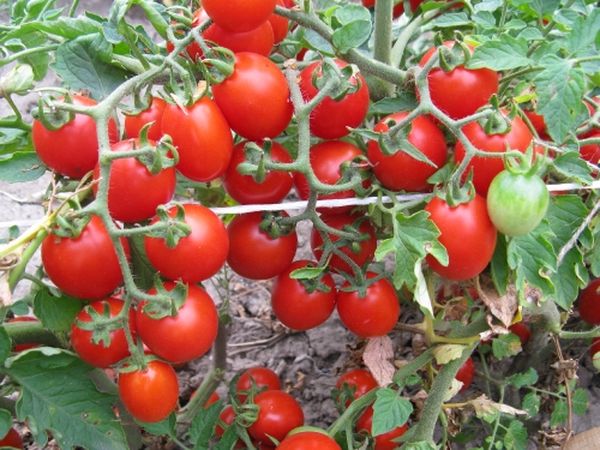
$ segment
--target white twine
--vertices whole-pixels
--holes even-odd
[[[210,208],[216,215],[242,214],[265,211],[284,211],[303,210],[307,205],[307,201],[294,201],[276,204],[263,204],[241,205],[226,207],[216,207]],[[373,204],[379,201],[386,203],[391,203],[392,199],[389,196],[377,197],[317,200],[316,206],[320,208],[331,208],[347,206],[356,206]],[[579,190],[591,190],[600,189],[600,179],[588,185],[582,185],[574,183],[567,183],[547,185],[549,192],[561,192]],[[0,229],[5,229],[14,226],[30,226],[39,223],[42,218],[27,220],[19,220],[0,222]],[[396,196],[396,201],[401,202],[407,202],[422,199],[431,194],[416,193],[418,194],[400,194]]]

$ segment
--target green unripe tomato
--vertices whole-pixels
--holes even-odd
[[[495,177],[490,186],[487,197],[487,207],[490,218],[498,230],[508,236],[522,236],[536,228],[545,216],[549,202],[549,193],[545,184],[541,178],[534,174],[521,174],[504,170]]]

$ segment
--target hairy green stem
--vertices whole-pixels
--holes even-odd
[[[57,347],[61,347],[61,343],[56,336],[42,326],[41,322],[5,322],[2,325],[14,344],[21,344],[34,343]]]
[[[394,4],[393,0],[378,0],[375,5],[374,36],[375,36],[374,45],[374,51],[373,55],[376,60],[386,64],[390,66],[391,58],[392,30],[392,12]],[[391,82],[384,81],[382,86],[388,96],[393,95],[394,86]]]

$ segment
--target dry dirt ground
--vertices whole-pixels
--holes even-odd
[[[231,285],[231,302],[233,321],[231,328],[228,352],[229,372],[231,376],[237,371],[257,365],[263,365],[272,368],[279,374],[284,385],[302,404],[306,417],[306,423],[319,426],[328,426],[337,415],[330,393],[340,372],[360,360],[361,343],[343,327],[335,314],[323,327],[304,333],[291,333],[275,320],[270,310],[269,291],[271,282],[251,282],[234,276]],[[39,200],[48,183],[48,175],[34,182],[19,184],[10,184],[0,181],[0,238],[6,237],[8,224],[40,218],[44,213]],[[582,346],[570,349],[570,354],[580,359],[582,366],[578,373],[580,386],[588,388],[591,396],[589,413],[575,420],[575,432],[580,432],[600,425],[600,376],[594,375],[589,358]],[[202,380],[210,363],[209,356],[198,361],[190,363],[179,370],[182,401],[186,401]],[[397,360],[410,357],[412,335],[397,330],[392,335],[395,345]],[[297,257],[312,257],[306,243],[310,228],[304,223],[299,231],[300,245]],[[81,1],[79,9],[105,13],[111,2],[101,1]],[[31,98],[21,98],[20,103],[23,110],[30,110],[35,100]],[[467,399],[479,395],[477,379],[473,388],[462,396]],[[18,289],[15,297],[19,298],[27,288],[25,284]],[[0,99],[0,113],[5,113],[6,105]],[[222,385],[218,391],[224,397],[226,388]],[[405,311],[401,321],[407,321],[415,318],[407,317]],[[57,80],[49,79],[45,83],[56,84]],[[0,13],[0,22],[6,20],[5,16]],[[39,258],[33,261],[33,265],[39,264]],[[539,448],[533,444],[530,448]],[[30,444],[29,448],[37,448]]]

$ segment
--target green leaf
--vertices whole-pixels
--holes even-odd
[[[38,21],[25,23],[16,29],[5,34],[0,40],[1,41],[14,38],[20,38],[34,31],[38,31],[72,40],[78,37],[101,32],[102,26],[97,22],[84,16],[75,18],[67,17],[60,17],[54,20],[48,21]]]
[[[594,277],[600,277],[600,234],[598,233],[600,230],[600,226],[594,235],[594,245],[590,254],[588,258],[589,260],[590,268],[591,272]]]
[[[550,298],[565,311],[569,311],[578,296],[579,290],[587,285],[589,278],[582,253],[578,248],[573,248],[566,254],[553,279],[555,279],[555,293],[550,294]]]
[[[446,250],[438,241],[439,231],[435,225],[428,219],[429,215],[426,211],[420,211],[410,216],[406,216],[400,213],[394,219],[394,234],[392,238],[380,241],[375,254],[376,260],[381,261],[390,251],[395,253],[395,267],[393,277],[394,286],[399,290],[404,284],[410,289],[414,288],[416,281],[415,268],[425,257],[428,253],[432,255],[443,264],[448,264],[448,256]]]
[[[79,300],[65,296],[57,297],[53,295],[49,290],[44,288],[39,290],[36,294],[33,307],[34,313],[40,320],[43,326],[53,332],[68,332],[77,314],[82,308],[84,304]]]
[[[219,401],[198,413],[190,425],[190,439],[194,444],[194,449],[208,449],[210,440],[214,433],[215,427],[219,420],[219,416],[223,407],[223,401]]]
[[[44,78],[47,73],[50,60],[49,52],[40,52],[33,54],[18,58],[21,63],[30,65],[34,73],[34,79],[38,81]],[[44,45],[46,42],[46,38],[41,32],[32,32],[21,37],[20,40],[25,47],[26,48],[32,48]]]
[[[421,441],[417,442],[413,442],[404,444],[402,447],[405,450],[438,450],[438,447],[433,444],[429,442],[424,441]]]
[[[1,438],[5,437],[11,428],[13,420],[12,415],[10,411],[4,409],[0,409],[0,438]]]
[[[436,28],[452,28],[466,26],[470,25],[471,23],[466,13],[462,12],[456,13],[449,13],[443,14],[431,22],[431,25]]]
[[[31,66],[24,64],[18,64],[12,67],[4,76],[0,77],[0,91],[4,94],[24,94],[33,87],[34,75]]]
[[[380,115],[386,115],[401,111],[409,111],[415,108],[417,104],[416,98],[413,93],[402,91],[398,97],[387,97],[375,103],[372,103],[369,110],[369,114]]]
[[[507,259],[509,266],[516,273],[516,286],[519,291],[523,293],[527,283],[541,289],[544,294],[552,294],[554,291],[554,285],[550,274],[556,270],[556,255],[553,247],[549,240],[547,233],[544,233],[544,224],[543,224],[527,235],[514,238],[509,242],[507,250]]]
[[[154,282],[155,270],[150,263],[147,258],[144,246],[144,235],[135,235],[128,239],[130,245],[131,255],[131,262],[133,266],[133,274],[136,284],[143,289],[148,289],[152,287]]]
[[[227,428],[225,432],[218,442],[214,447],[214,450],[232,450],[238,440],[238,436],[236,432],[236,427],[232,426]],[[198,450],[204,450],[202,449],[195,449]]]
[[[532,386],[536,384],[539,378],[536,369],[530,368],[525,372],[519,373],[509,376],[506,381],[511,385],[519,389],[520,388],[528,386]]]
[[[371,14],[368,9],[359,4],[345,4],[334,10],[333,17],[342,25],[346,25],[356,21],[371,21]]]
[[[568,409],[567,402],[561,398],[555,403],[550,419],[550,427],[554,428],[562,424],[566,423],[568,415]]]
[[[12,342],[7,332],[4,327],[0,327],[0,366],[4,364],[5,360],[9,357],[12,347]]]
[[[522,350],[521,343],[519,337],[512,333],[499,336],[492,341],[492,350],[494,357],[500,360],[517,354]]]
[[[46,168],[37,156],[35,152],[26,152],[18,152],[8,155],[0,155],[0,180],[11,183],[32,181],[38,179],[46,172]]]
[[[302,36],[303,43],[302,41],[303,46],[315,51],[321,53],[326,56],[335,56],[335,50],[329,42],[315,31],[310,29],[305,29]]]
[[[585,89],[585,78],[582,68],[574,67],[572,62],[552,54],[546,54],[540,61],[540,65],[544,68],[534,78],[538,100],[539,113],[544,116],[548,132],[555,142],[562,143],[577,125],[577,119],[584,107],[582,100]]]
[[[343,54],[352,49],[359,47],[368,40],[372,29],[372,21],[356,20],[341,27],[335,30],[332,36],[332,43],[334,47]]]
[[[491,263],[491,273],[494,284],[499,294],[503,295],[506,291],[509,280],[509,272],[510,272],[507,261],[507,238],[503,235],[499,235],[497,241],[493,257]]]
[[[567,47],[573,56],[587,56],[587,52],[596,50],[595,42],[600,31],[600,10],[595,8],[584,17],[578,15],[567,36]]]
[[[507,429],[503,439],[504,445],[507,450],[524,450],[527,448],[527,444],[528,432],[523,423],[517,420],[512,420],[509,425]]]
[[[570,194],[568,195],[552,196],[545,219],[554,235],[551,240],[552,243],[557,250],[559,249],[570,240],[587,215],[589,210],[582,200],[578,195]]]
[[[142,426],[144,430],[156,436],[176,436],[176,419],[174,414],[170,414],[167,418],[161,421],[152,423],[144,422],[135,420]]]
[[[589,395],[587,389],[579,388],[574,391],[572,396],[573,412],[577,415],[581,416],[585,415],[588,409],[589,405]]]
[[[374,411],[372,429],[372,435],[377,436],[388,432],[396,428],[405,424],[413,410],[412,403],[407,399],[400,396],[398,392],[388,388],[380,388],[377,392],[377,397],[373,407]]]
[[[57,74],[69,88],[76,90],[89,90],[93,98],[99,100],[107,96],[129,77],[127,72],[106,62],[107,52],[111,52],[110,44],[99,34],[80,37],[73,41],[69,41],[59,46],[56,52],[56,60],[53,67]]]
[[[72,354],[62,350],[45,347],[25,352],[7,360],[6,374],[21,386],[21,393],[16,406],[17,417],[21,420],[26,420],[39,445],[43,447],[48,441],[47,432],[50,432],[61,448],[71,448],[75,446],[100,450],[127,450],[128,446],[123,429],[113,412],[113,406],[117,400],[116,396],[99,392],[87,374],[93,369]]]
[[[473,55],[466,66],[471,69],[486,68],[498,71],[503,70],[513,69],[530,65],[531,61],[527,55],[529,47],[526,40],[514,38],[507,34],[503,34],[496,40],[486,42],[475,48]]]
[[[541,401],[540,397],[534,392],[530,392],[524,396],[522,403],[522,408],[527,412],[530,417],[536,416],[539,412]]]
[[[591,175],[591,169],[580,156],[579,152],[570,151],[562,154],[555,158],[552,164],[553,168],[560,174],[577,182],[586,184],[592,182],[593,178]]]

